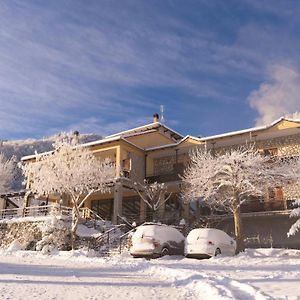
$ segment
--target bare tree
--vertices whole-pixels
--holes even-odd
[[[4,155],[0,152],[0,193],[6,192],[10,190],[16,173],[16,162],[15,157],[11,157],[13,158],[7,160]]]
[[[211,155],[212,153],[197,149],[192,152],[190,156],[191,161],[190,166],[184,171],[183,180],[185,184],[183,195],[186,201],[192,201],[201,198],[211,207],[231,212],[234,218],[235,235],[237,242],[237,252],[244,251],[243,229],[241,215],[241,205],[250,199],[250,197],[256,197],[263,196],[266,191],[266,187],[276,184],[276,177],[274,170],[275,165],[272,162],[269,157],[264,157],[252,148],[242,148],[222,154]]]
[[[110,160],[106,159],[102,161],[98,159],[85,147],[78,145],[74,145],[69,135],[62,135],[55,141],[54,146],[55,150],[50,153],[41,154],[36,156],[36,161],[31,163],[25,163],[22,167],[24,175],[30,179],[30,188],[32,192],[41,195],[61,195],[64,193],[70,195],[72,206],[72,225],[71,229],[72,237],[72,248],[74,248],[74,243],[76,236],[76,232],[80,216],[80,209],[92,194],[99,192],[104,193],[109,191],[109,183],[114,179],[114,167]]]
[[[167,193],[167,188],[165,184],[163,183],[153,182],[155,183],[150,183],[146,180],[145,179],[143,184],[142,184],[138,182],[134,182],[134,188],[140,197],[146,204],[153,214],[153,219],[155,219],[159,216],[157,214],[159,209],[169,200],[172,194],[173,193]]]

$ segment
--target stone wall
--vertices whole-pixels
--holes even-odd
[[[282,137],[272,138],[260,141],[255,141],[255,147],[260,150],[276,149],[277,155],[280,157],[287,157],[300,156],[300,133],[295,135],[291,135]],[[300,183],[295,184],[291,184],[283,187],[283,194],[285,200],[291,200],[300,199]],[[217,148],[214,150],[219,153],[227,151],[231,149],[236,149],[242,145],[231,145],[233,146]]]
[[[22,246],[23,250],[35,250],[36,243],[42,239],[42,235],[39,226],[42,222],[14,222],[11,220],[7,222],[1,220],[0,227],[0,248],[7,249],[13,242],[17,240]]]
[[[13,243],[18,245],[18,248],[24,250],[42,250],[45,244],[49,249],[52,247],[58,250],[66,250],[70,249],[70,222],[64,220],[56,217],[55,219],[47,217],[48,218],[41,218],[36,220],[23,218],[22,219],[0,220],[0,249],[8,249]],[[38,245],[40,245],[40,249],[39,249]]]
[[[25,218],[21,220],[20,219],[2,220],[0,222],[0,249],[8,249],[13,243],[17,243],[22,250],[40,250],[39,245],[43,247],[45,243],[54,243],[57,250],[71,250],[70,233],[70,222],[62,219],[58,219],[59,226],[55,225],[51,231],[51,225],[45,231],[45,224],[52,220],[49,218],[45,218],[41,220],[26,220]],[[92,237],[77,237],[75,244],[75,249],[84,248],[95,249],[102,245],[97,245],[96,239]]]
[[[293,184],[290,184],[283,187],[284,198],[287,200],[293,200],[300,199],[300,182],[297,183]]]
[[[257,148],[264,149],[277,148],[277,155],[280,157],[291,157],[300,155],[300,134],[295,134],[297,135],[292,135],[284,137],[275,138],[263,141],[257,142]],[[296,183],[294,184],[290,184],[283,187],[283,194],[285,200],[291,200],[300,199],[300,183]]]
[[[278,155],[281,156],[287,156],[300,155],[300,134],[295,134],[297,135],[293,135],[282,137],[274,138],[256,142],[256,147],[259,149],[277,148],[278,150]]]
[[[256,148],[260,150],[277,148],[278,150],[278,155],[281,156],[289,156],[300,155],[300,134],[294,134],[296,135],[291,135],[287,136],[272,138],[261,140],[253,141],[254,144]],[[242,146],[245,146],[245,144],[232,144],[232,145],[224,147],[225,146],[218,147],[218,146],[213,149],[217,152],[220,153],[227,151],[231,149],[236,149]],[[212,149],[211,147],[210,150]]]

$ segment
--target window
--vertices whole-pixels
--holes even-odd
[[[129,158],[122,160],[122,170],[124,177],[129,178],[129,176],[131,169],[131,159]]]

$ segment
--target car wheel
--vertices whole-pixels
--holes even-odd
[[[220,248],[217,248],[215,252],[215,256],[217,256],[221,254],[221,252]]]
[[[169,255],[169,249],[166,247],[164,247],[161,252],[161,256],[164,256]]]

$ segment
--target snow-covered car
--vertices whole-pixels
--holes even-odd
[[[137,228],[132,237],[132,245],[130,249],[130,254],[134,257],[158,257],[166,255],[184,255],[184,246],[185,238],[181,232],[174,227],[162,224],[150,223],[145,223]]]
[[[198,228],[192,230],[188,235],[185,242],[185,248],[184,252],[186,257],[197,258],[207,258],[221,254],[228,255],[235,255],[236,248],[236,244],[235,240],[231,238],[228,234],[221,230],[212,228]]]

